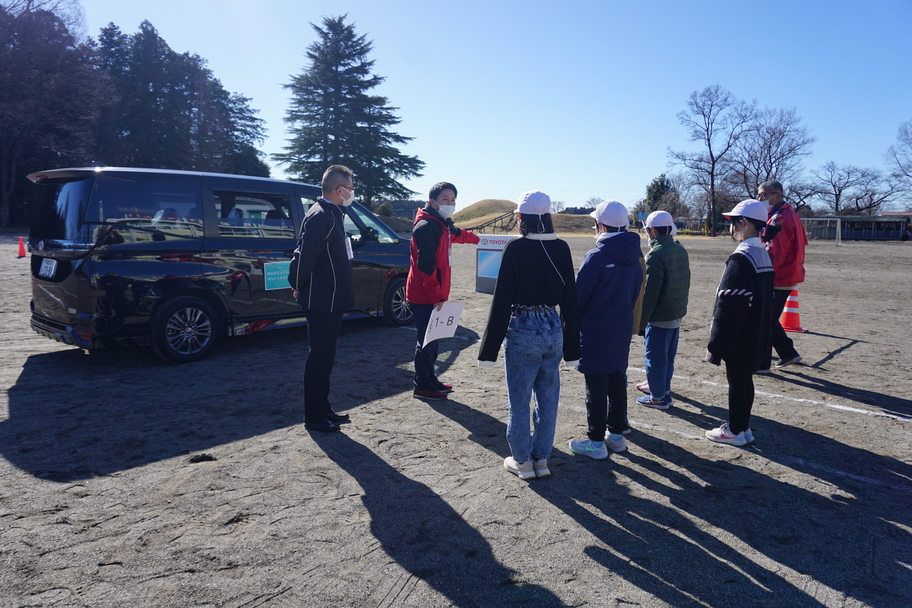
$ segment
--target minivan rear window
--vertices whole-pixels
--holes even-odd
[[[35,242],[43,240],[70,241],[88,241],[89,233],[83,230],[81,238],[82,222],[95,178],[88,178],[74,181],[64,180],[49,180],[39,186],[35,213],[30,233],[30,240]]]

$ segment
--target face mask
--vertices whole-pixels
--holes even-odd
[[[354,197],[355,193],[354,189],[350,190],[343,186],[342,187],[348,195],[348,197],[343,199],[342,203],[344,207],[350,206],[354,200],[355,196]]]
[[[439,205],[438,209],[438,213],[445,219],[449,218],[455,211],[456,208],[455,205]]]

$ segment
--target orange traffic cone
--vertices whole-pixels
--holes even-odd
[[[810,330],[801,327],[800,320],[798,292],[793,289],[787,299],[786,305],[780,319],[780,323],[783,329],[788,332],[805,333]]]
[[[19,245],[18,258],[22,258],[27,256],[26,251],[23,239],[23,237],[19,237]]]

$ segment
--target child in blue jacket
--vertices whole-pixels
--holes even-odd
[[[576,280],[580,325],[581,358],[577,369],[585,375],[588,439],[569,441],[572,452],[599,460],[608,457],[608,447],[614,452],[623,452],[628,448],[622,434],[628,429],[626,372],[633,327],[633,311],[643,280],[639,235],[627,231],[629,221],[627,209],[618,201],[604,201],[590,215],[595,219],[596,247],[588,252],[581,266]]]

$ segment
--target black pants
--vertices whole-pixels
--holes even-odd
[[[415,326],[417,330],[417,340],[414,358],[415,373],[413,379],[414,390],[433,390],[439,382],[435,373],[435,365],[439,351],[439,340],[434,341],[423,347],[422,343],[435,305],[410,303],[410,307],[413,313]]]
[[[304,372],[304,419],[306,423],[320,422],[331,409],[329,401],[330,379],[335,360],[338,336],[341,323],[342,313],[305,311],[308,322],[308,337],[310,350],[305,361]]]
[[[752,371],[744,371],[744,368],[731,366],[726,363],[726,375],[729,386],[728,394],[729,416],[729,425],[731,432],[736,433],[744,431],[749,427],[750,417],[755,394]]]
[[[759,369],[770,369],[772,358],[772,350],[775,349],[782,363],[798,355],[793,343],[780,324],[780,319],[792,290],[782,289],[773,289],[772,316],[770,346],[761,359]]]
[[[595,375],[585,374],[587,418],[588,424],[588,437],[594,441],[605,441],[606,425],[609,432],[619,434],[628,428],[627,419],[627,401],[626,376],[624,370],[604,375]]]

